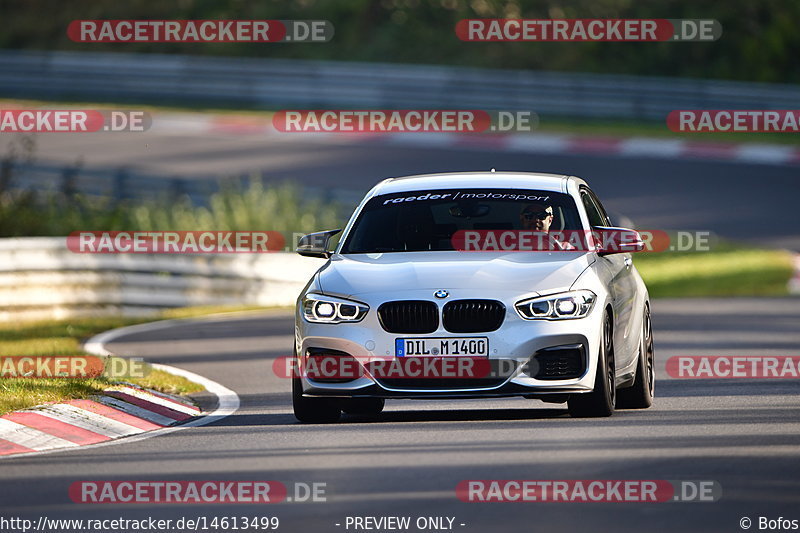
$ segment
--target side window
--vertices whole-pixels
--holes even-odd
[[[586,210],[590,225],[593,226],[607,226],[607,219],[601,209],[596,203],[589,191],[585,189],[581,191],[581,199]]]
[[[604,225],[613,226],[611,220],[602,204],[599,199],[594,193],[593,191],[589,190],[589,193],[599,212],[604,220]]]

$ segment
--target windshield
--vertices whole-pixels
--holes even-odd
[[[342,254],[454,250],[453,235],[462,230],[525,230],[554,231],[582,229],[576,205],[571,196],[550,191],[509,189],[448,189],[408,191],[374,197],[364,206],[341,248]]]

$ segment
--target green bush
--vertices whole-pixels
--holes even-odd
[[[315,199],[305,199],[301,187],[288,183],[266,186],[257,178],[245,183],[238,182],[227,185],[209,198],[208,206],[195,205],[186,197],[175,200],[165,197],[159,200],[146,202],[128,201],[116,203],[109,199],[90,199],[81,195],[70,195],[13,190],[0,190],[0,237],[45,236],[63,236],[75,231],[188,231],[193,230],[306,232],[339,227],[344,214],[340,206]]]

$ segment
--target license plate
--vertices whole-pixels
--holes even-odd
[[[448,338],[396,338],[396,357],[403,357],[412,356],[421,357],[489,356],[488,337],[450,337]]]

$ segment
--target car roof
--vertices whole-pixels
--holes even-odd
[[[566,192],[566,182],[569,176],[556,174],[519,172],[503,172],[499,171],[491,172],[483,171],[481,172],[465,172],[430,174],[390,178],[377,185],[373,191],[373,195],[379,195],[410,191],[445,189],[467,187],[493,188],[502,189],[532,189],[559,192]]]

